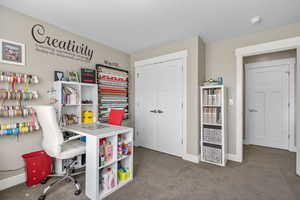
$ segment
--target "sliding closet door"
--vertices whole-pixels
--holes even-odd
[[[182,150],[182,64],[182,60],[177,60],[173,61],[163,63],[162,62],[156,70],[157,74],[159,74],[157,82],[159,83],[157,90],[157,111],[158,109],[157,118],[157,139],[156,143],[157,145],[157,150],[170,154],[178,156],[181,156]]]
[[[135,117],[135,123],[137,134],[137,141],[138,145],[148,148],[152,149],[156,149],[156,140],[157,124],[156,117],[157,119],[156,112],[157,98],[156,91],[157,85],[156,78],[156,72],[154,66],[150,66],[148,67],[141,67],[136,70],[135,87],[135,100],[136,104],[135,109],[136,116]]]

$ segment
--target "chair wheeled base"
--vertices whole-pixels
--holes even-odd
[[[46,196],[49,190],[58,184],[64,181],[68,181],[72,182],[75,188],[74,196],[75,194],[76,196],[81,194],[81,189],[80,185],[74,177],[75,176],[85,173],[85,171],[77,172],[74,173],[75,169],[74,166],[76,163],[76,161],[74,159],[69,165],[65,167],[66,174],[54,174],[50,175],[40,183],[42,184],[46,184],[49,178],[50,179],[51,177],[55,177],[59,178],[45,188],[42,194],[38,199],[39,200],[45,200],[46,198]]]

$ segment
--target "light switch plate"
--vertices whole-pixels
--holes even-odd
[[[231,97],[229,100],[229,105],[232,106],[234,105],[234,101]]]

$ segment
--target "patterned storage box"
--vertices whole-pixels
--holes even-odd
[[[204,143],[203,150],[203,156],[204,160],[219,164],[222,164],[222,150],[220,145],[216,145],[208,144]]]
[[[208,143],[219,144],[221,145],[222,143],[222,131],[221,127],[212,126],[206,125],[204,125],[203,128],[203,141]]]

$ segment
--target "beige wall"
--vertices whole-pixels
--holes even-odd
[[[44,104],[48,103],[48,98],[46,91],[50,89],[53,81],[53,76],[54,70],[65,71],[79,71],[81,67],[89,67],[94,68],[96,63],[102,64],[105,59],[119,63],[121,67],[127,69],[130,64],[130,56],[127,54],[83,37],[71,33],[41,21],[0,6],[0,38],[23,43],[26,45],[26,66],[19,66],[0,63],[0,71],[24,72],[38,75],[40,79],[40,83],[32,89],[38,90],[41,98],[35,103]],[[48,55],[35,51],[35,44],[31,35],[31,27],[37,23],[40,23],[44,25],[48,34],[50,34],[64,40],[68,40],[70,39],[85,43],[94,50],[94,56],[89,64],[69,59],[56,56]],[[8,136],[0,137],[0,170],[7,169],[15,169],[20,167],[24,164],[21,158],[22,154],[40,149],[40,143],[41,135],[39,132],[26,135],[21,135],[19,139],[14,136]]]
[[[206,44],[206,78],[222,76],[224,77],[224,83],[227,88],[228,86],[228,97],[233,99],[235,103],[236,93],[236,61],[234,52],[236,48],[238,48],[261,43],[293,37],[300,35],[300,24],[295,24],[275,29],[235,38],[222,41],[218,42],[214,42]],[[228,143],[228,149],[229,153],[234,154],[236,153],[235,144],[236,146],[236,105],[228,106],[228,135],[229,139]]]
[[[199,89],[198,91],[199,82],[203,82],[205,73],[204,70],[204,44],[199,37],[195,37],[187,40],[177,41],[166,44],[153,48],[148,49],[138,52],[131,54],[131,75],[134,74],[134,62],[167,54],[173,53],[184,50],[188,50],[187,67],[187,153],[192,154],[199,154]],[[132,87],[131,108],[134,109],[134,106],[132,106],[134,98],[134,90]],[[134,85],[134,79],[130,82]],[[131,113],[134,113],[133,109]]]

